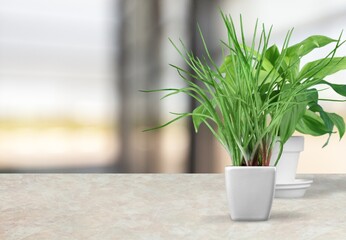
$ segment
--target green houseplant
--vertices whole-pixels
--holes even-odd
[[[289,141],[285,146],[280,162],[276,162],[277,170],[277,182],[282,183],[294,183],[299,156],[299,152],[303,150],[304,146],[304,137],[291,137],[295,130],[304,134],[308,134],[314,136],[329,135],[326,142],[323,147],[327,145],[332,134],[334,126],[338,129],[340,140],[345,132],[345,124],[343,118],[337,114],[326,112],[319,103],[321,101],[344,101],[346,100],[324,99],[319,98],[319,91],[315,88],[319,85],[326,85],[330,87],[341,96],[346,97],[346,85],[329,83],[324,78],[346,68],[346,58],[342,57],[335,57],[336,50],[344,43],[337,40],[324,36],[315,35],[309,37],[301,42],[287,48],[287,52],[283,63],[276,74],[278,78],[285,78],[288,85],[299,84],[303,82],[310,82],[310,88],[305,90],[308,95],[309,100],[297,105],[289,110],[281,123],[279,136],[284,142]],[[301,59],[312,51],[316,49],[324,47],[331,44],[335,44],[332,50],[324,58],[315,60],[305,64],[302,68],[300,65]],[[271,65],[275,65],[281,54],[276,45],[272,45],[268,50],[266,54],[266,59],[268,60],[267,69],[261,69],[265,72],[271,69]],[[278,155],[277,150],[274,154],[274,159],[280,160],[276,156]],[[276,91],[280,92],[280,85]],[[273,158],[271,163],[274,164]]]
[[[289,81],[283,76],[289,74],[291,67],[284,68],[289,52],[289,40],[293,30],[290,30],[285,37],[281,51],[272,64],[269,60],[274,47],[269,47],[269,40],[272,29],[266,30],[264,26],[259,32],[257,22],[254,30],[251,45],[247,47],[241,19],[240,17],[240,31],[237,32],[231,17],[221,14],[227,31],[227,41],[222,41],[222,48],[224,63],[219,67],[211,57],[200,30],[200,34],[204,45],[205,55],[202,59],[187,50],[181,41],[182,50],[171,41],[190,69],[189,71],[174,65],[170,65],[175,68],[182,80],[186,82],[186,87],[180,88],[170,88],[146,91],[147,92],[168,92],[163,98],[182,93],[194,98],[200,105],[191,112],[181,113],[171,113],[177,116],[166,124],[148,130],[162,128],[180,119],[191,116],[196,132],[201,124],[205,124],[228,153],[232,161],[232,165],[225,168],[226,185],[231,217],[235,220],[266,220],[269,216],[275,185],[275,168],[269,166],[274,145],[283,134],[283,123],[287,115],[297,107],[302,105],[307,106],[311,100],[312,94],[310,87],[316,84],[315,79],[308,79],[297,84]],[[279,140],[281,149],[287,138],[283,137]]]
[[[338,101],[343,102],[346,100],[324,99],[319,99],[319,91],[314,87],[324,84],[329,86],[337,93],[342,96],[346,97],[346,85],[338,84],[334,84],[324,80],[324,78],[346,68],[346,57],[335,57],[336,50],[345,42],[340,42],[340,38],[337,40],[324,36],[315,35],[309,37],[303,41],[287,48],[285,53],[280,51],[275,44],[269,47],[265,54],[264,63],[261,69],[262,78],[261,87],[264,94],[268,93],[266,88],[277,81],[285,83],[282,85],[278,84],[276,89],[273,93],[274,96],[284,88],[289,87],[294,87],[301,84],[307,84],[308,88],[304,90],[306,94],[295,96],[297,104],[287,111],[282,121],[278,135],[283,142],[286,142],[293,134],[295,130],[305,134],[316,136],[328,134],[329,136],[323,147],[327,145],[332,134],[334,126],[338,129],[340,140],[345,132],[345,124],[343,118],[337,114],[327,112],[319,105],[319,101]],[[301,68],[300,65],[301,58],[317,48],[320,48],[332,43],[337,43],[332,51],[325,57],[306,64]],[[220,69],[225,73],[227,68],[233,68],[229,56],[227,56]],[[276,69],[277,64],[282,58],[284,59]],[[273,98],[274,101],[279,98]],[[286,56],[282,57],[283,53]]]

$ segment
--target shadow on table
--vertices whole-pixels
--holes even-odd
[[[269,221],[283,220],[287,221],[288,220],[295,220],[301,218],[303,218],[305,215],[299,212],[285,211],[273,211],[270,216]],[[217,224],[224,223],[228,223],[233,220],[229,216],[226,212],[225,214],[215,215],[204,216],[202,219],[203,224],[204,223],[210,223]],[[235,221],[238,222],[259,222],[257,221]],[[266,221],[261,221],[264,222]]]
[[[295,219],[303,218],[305,216],[304,214],[300,212],[284,211],[274,211],[271,213],[270,220],[297,220]]]

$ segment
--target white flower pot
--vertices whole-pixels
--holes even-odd
[[[275,167],[239,167],[227,166],[225,169],[226,188],[230,215],[232,220],[241,221],[261,221],[269,219],[275,188]]]
[[[296,174],[297,167],[300,154],[304,149],[304,136],[293,136],[285,143],[281,157],[276,168],[276,184],[289,183],[294,182]],[[278,143],[274,147],[274,148],[270,163],[271,166],[274,166],[276,160],[278,155],[279,149]]]

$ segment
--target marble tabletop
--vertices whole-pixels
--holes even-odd
[[[346,175],[315,175],[313,185],[302,199],[274,199],[270,220],[265,222],[232,222],[228,214],[223,174],[217,174],[30,174],[17,175],[4,173],[0,177],[0,240],[45,240],[56,239],[63,240],[84,239],[110,240],[117,239],[278,239],[346,239]]]

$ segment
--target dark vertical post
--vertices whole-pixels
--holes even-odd
[[[216,45],[216,36],[215,32],[217,28],[215,25],[215,17],[217,12],[217,1],[203,0],[191,0],[190,10],[189,31],[191,35],[190,42],[190,47],[195,55],[200,57],[204,52],[204,48],[199,33],[197,23],[198,23],[203,33],[203,35],[208,45],[209,50],[212,52]],[[193,173],[213,172],[214,150],[213,143],[214,143],[212,134],[203,124],[201,127],[197,135],[191,122],[189,126],[190,138],[190,148],[188,166],[188,172]],[[190,111],[197,107],[197,101],[191,98],[190,103]]]
[[[146,36],[144,39],[145,44],[144,49],[145,49],[143,61],[143,65],[146,66],[147,70],[145,81],[145,87],[149,89],[158,89],[160,85],[161,79],[161,37],[160,9],[160,8],[160,0],[149,0],[144,3],[149,5],[147,14],[147,31]],[[160,151],[161,147],[160,131],[154,131],[147,134],[145,144],[147,151],[145,155],[146,167],[145,172],[160,172]],[[146,104],[145,111],[143,112],[144,120],[144,126],[149,127],[158,126],[160,123],[160,103],[158,100],[158,96],[154,94],[145,94]]]
[[[142,89],[153,89],[158,88],[160,77],[160,47],[159,4],[160,0],[148,0],[144,1],[128,0],[124,0],[120,2],[121,23],[119,32],[120,50],[118,61],[119,69],[119,76],[120,118],[119,131],[120,129],[121,152],[119,160],[119,165],[122,172],[156,172],[158,167],[158,158],[160,146],[160,139],[159,132],[142,133],[143,129],[159,125],[159,105],[157,98],[154,94],[146,94],[138,91]]]
[[[119,105],[119,123],[117,127],[119,132],[119,136],[121,147],[120,155],[118,161],[118,167],[121,172],[128,172],[128,167],[126,164],[129,157],[129,151],[128,147],[130,140],[128,132],[130,128],[130,122],[127,120],[130,114],[127,108],[126,103],[127,94],[129,91],[128,81],[126,81],[126,73],[127,71],[126,66],[129,60],[126,48],[127,48],[126,39],[126,28],[128,24],[128,19],[126,15],[127,6],[125,1],[120,1],[118,8],[118,12],[120,20],[118,35],[119,48],[119,52],[117,60],[118,70],[118,83]]]

